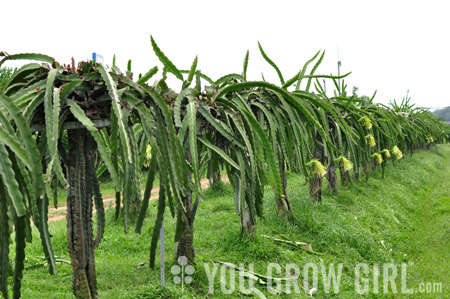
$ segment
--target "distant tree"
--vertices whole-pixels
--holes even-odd
[[[434,114],[443,119],[447,121],[450,121],[450,106],[448,106],[448,107],[434,111]]]
[[[359,89],[357,86],[354,86],[352,90],[352,96],[359,99],[364,100],[366,104],[370,101],[370,97],[369,97],[365,95],[359,96],[357,93]]]
[[[15,70],[11,68],[5,67],[4,68],[0,68],[0,90],[2,90],[5,84],[13,74]]]

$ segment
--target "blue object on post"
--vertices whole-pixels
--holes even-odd
[[[101,63],[102,65],[103,61],[103,56],[95,52],[93,52],[92,55],[92,59],[94,62],[95,63]]]

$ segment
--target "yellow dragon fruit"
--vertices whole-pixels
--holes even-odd
[[[348,171],[353,168],[353,166],[351,162],[346,158],[344,156],[340,156],[334,161],[338,163],[340,162],[342,167],[343,167],[344,171]]]
[[[327,168],[317,159],[313,159],[305,165],[308,167],[312,167],[313,173],[320,177],[324,177],[325,176],[327,172]]]
[[[150,166],[151,154],[151,145],[149,144],[148,143],[146,148],[145,155],[145,159],[143,163],[143,166],[148,168]]]
[[[382,155],[378,153],[373,153],[375,154],[371,155],[371,157],[376,159],[378,165],[379,164],[383,163],[383,160]]]
[[[375,147],[376,143],[374,137],[370,134],[366,136],[366,139],[368,139],[369,144],[371,147]]]
[[[392,150],[392,155],[398,160],[402,158],[403,156],[403,155],[400,149],[395,145]]]
[[[391,156],[391,154],[389,150],[387,149],[385,149],[380,152],[385,155],[386,158],[390,158]]]
[[[372,127],[372,123],[370,119],[366,116],[365,116],[361,118],[360,121],[362,124],[363,125],[365,126],[367,130],[370,130]]]

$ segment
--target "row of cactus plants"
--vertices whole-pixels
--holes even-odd
[[[122,217],[125,233],[133,223],[135,232],[140,233],[148,209],[151,191],[157,173],[160,183],[157,215],[150,243],[150,266],[154,267],[157,241],[166,208],[176,220],[177,257],[184,256],[194,262],[194,219],[203,195],[201,181],[207,175],[212,183],[220,178],[220,171],[224,170],[235,189],[234,205],[240,218],[243,235],[252,236],[263,209],[264,186],[267,182],[273,186],[278,214],[287,219],[294,217],[287,191],[286,171],[302,173],[310,182],[310,195],[316,202],[321,200],[322,180],[326,175],[332,192],[338,192],[337,169],[340,173],[342,185],[349,182],[352,167],[357,180],[362,169],[369,177],[371,169],[380,165],[384,173],[387,158],[400,159],[403,155],[400,149],[409,154],[438,142],[448,142],[450,130],[425,109],[415,108],[406,98],[399,106],[395,102],[388,106],[373,103],[373,99],[348,96],[343,78],[347,76],[315,75],[325,53],[317,52],[293,77],[286,81],[280,70],[258,43],[262,57],[276,70],[281,86],[263,81],[247,81],[249,52],[245,56],[242,72],[226,75],[214,81],[198,69],[197,56],[188,70],[179,70],[151,38],[152,48],[163,65],[162,78],[148,84],[158,71],[156,66],[135,80],[129,63],[124,75],[114,64],[109,68],[91,61],[61,65],[49,56],[38,54],[3,55],[0,66],[8,60],[25,59],[42,62],[27,64],[17,70],[3,87],[0,94],[0,268],[0,291],[4,298],[9,297],[7,282],[10,268],[9,249],[11,232],[15,232],[15,256],[12,293],[14,298],[19,298],[27,242],[31,242],[31,222],[38,228],[51,275],[57,273],[47,224],[49,200],[56,206],[58,186],[68,188],[67,240],[73,273],[73,287],[76,298],[98,298],[94,251],[100,242],[106,226],[104,209],[97,177],[107,170],[116,188],[116,218]],[[336,86],[334,97],[327,97],[318,78],[332,80]],[[182,81],[182,89],[177,92],[167,86],[167,75],[173,75]],[[145,193],[140,195],[141,175],[147,175]],[[95,238],[92,218],[94,205],[98,214]],[[140,172],[144,161],[147,174]]]

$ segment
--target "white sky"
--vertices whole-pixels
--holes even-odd
[[[258,39],[270,58],[279,66],[286,80],[295,75],[305,62],[319,50],[326,50],[325,59],[316,73],[325,74],[337,74],[338,49],[342,64],[341,73],[353,72],[347,80],[349,93],[354,85],[359,87],[358,94],[372,95],[378,89],[376,101],[386,103],[392,99],[401,100],[409,88],[413,103],[427,107],[440,107],[450,105],[450,98],[447,87],[450,81],[450,28],[449,3],[445,1],[256,1],[247,0],[205,1],[196,0],[190,1],[72,1],[36,1],[2,0],[0,7],[0,49],[11,54],[27,52],[40,52],[54,57],[61,63],[69,63],[72,55],[76,61],[90,59],[93,51],[103,55],[107,64],[111,64],[113,54],[117,55],[117,63],[124,71],[128,59],[132,59],[132,68],[135,73],[144,73],[153,66],[161,64],[151,49],[150,34],[154,37],[159,46],[179,69],[189,69],[196,54],[199,58],[198,69],[214,79],[229,73],[241,73],[245,51],[250,50],[248,80],[260,80],[263,71],[266,80],[279,85],[279,80],[274,70],[262,59],[257,46]],[[179,89],[180,84],[171,80],[169,85],[175,90]],[[331,95],[332,81],[327,83],[327,90]],[[16,66],[12,62],[6,66]]]

